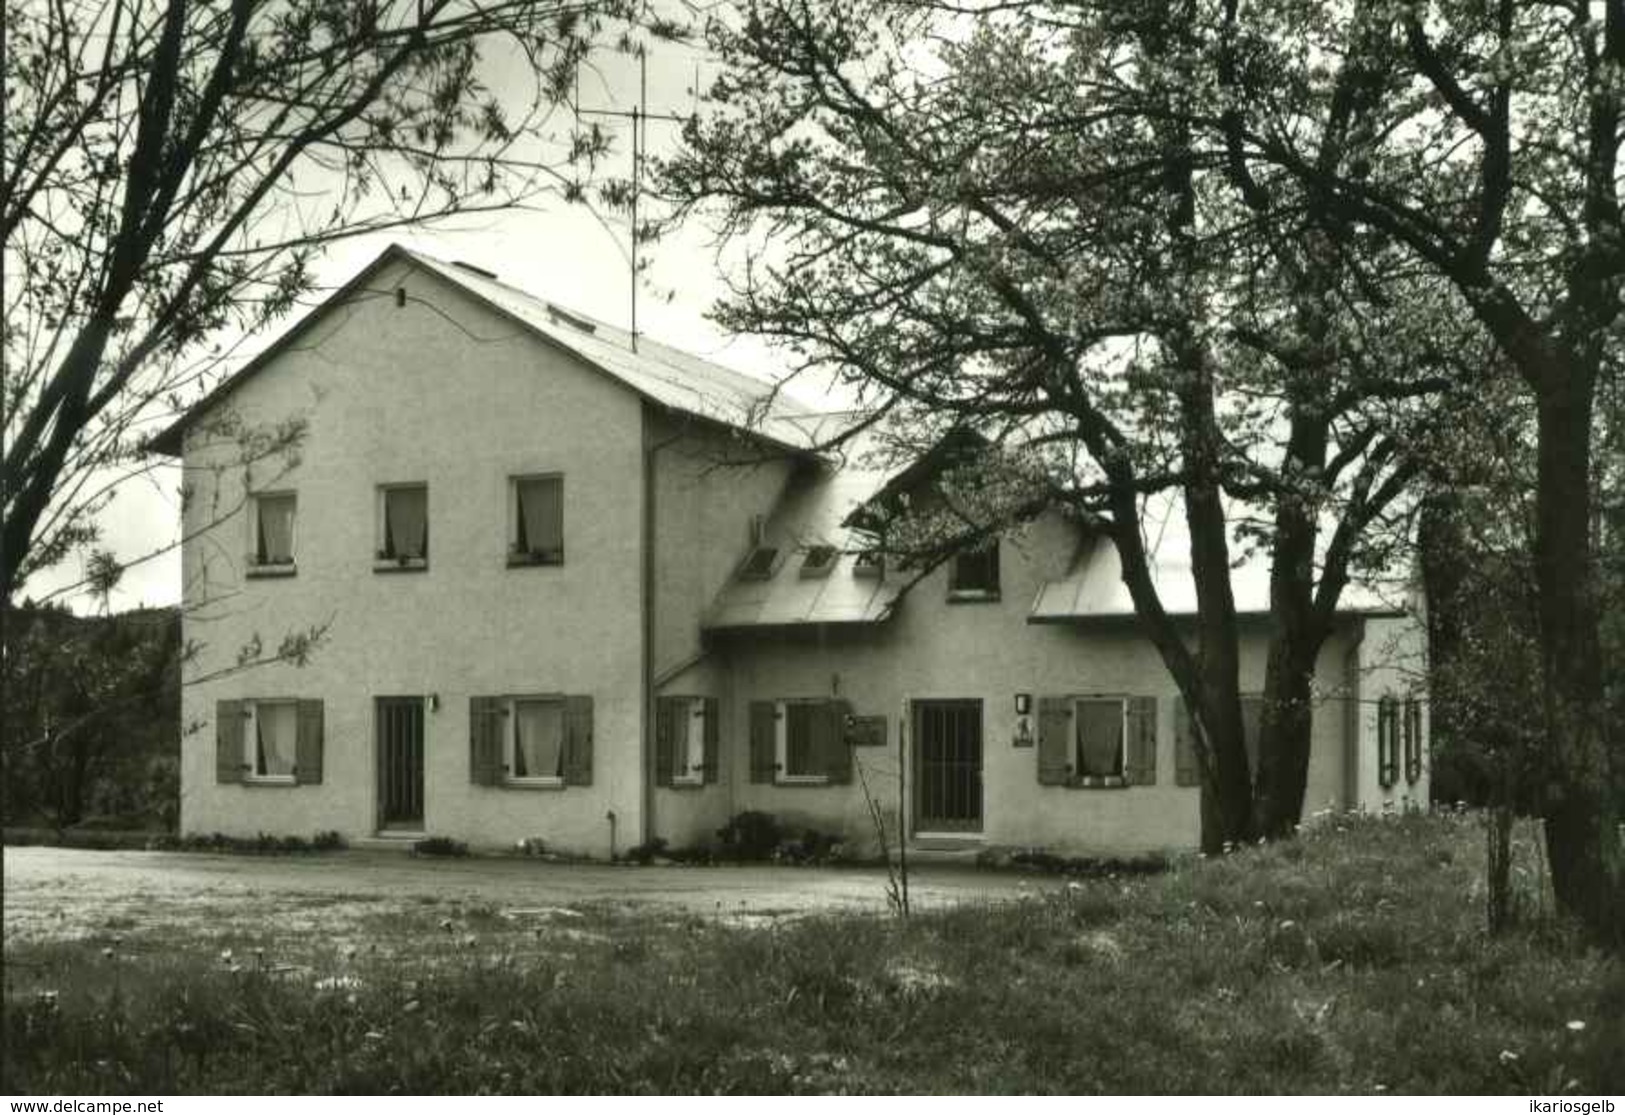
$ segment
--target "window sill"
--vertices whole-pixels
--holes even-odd
[[[958,590],[950,590],[946,597],[948,603],[997,603],[1000,599],[1000,593],[996,590],[982,590],[960,589]]]
[[[292,563],[286,564],[250,564],[245,571],[245,576],[249,578],[260,579],[282,578],[295,576],[298,568]]]
[[[825,786],[830,784],[828,776],[824,775],[778,775],[775,779],[775,785],[797,787],[818,787]]]
[[[1125,778],[1121,776],[1074,776],[1066,785],[1071,789],[1104,790],[1123,789],[1130,788],[1132,784]]]
[[[373,566],[374,573],[387,573],[423,572],[428,570],[427,559],[375,559]]]
[[[507,558],[506,564],[508,568],[533,567],[559,567],[563,565],[564,561],[562,553],[554,555],[523,555],[510,553]]]
[[[243,779],[243,785],[267,787],[288,787],[297,785],[296,776],[292,775],[273,776],[265,775],[245,775]]]
[[[706,786],[703,776],[681,776],[672,778],[666,787],[675,790],[700,790]]]
[[[501,788],[521,790],[563,790],[567,788],[567,783],[561,778],[505,778],[500,784]]]

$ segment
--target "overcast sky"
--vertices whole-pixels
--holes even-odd
[[[462,260],[496,273],[502,281],[623,328],[629,324],[630,277],[626,221],[612,218],[606,223],[586,208],[558,202],[545,211],[489,215],[435,228],[358,238],[332,246],[320,266],[312,304],[349,279],[392,241],[444,258]],[[760,375],[773,376],[782,365],[771,350],[751,338],[728,338],[703,318],[722,290],[718,264],[707,234],[697,227],[644,249],[650,263],[637,301],[640,332],[701,356]],[[180,469],[166,465],[147,479],[125,485],[101,520],[104,542],[125,562],[163,548],[178,536]],[[662,44],[651,53],[648,65],[648,110],[682,115],[692,110],[697,61],[702,89],[711,77],[696,51]],[[172,547],[152,559],[130,566],[110,602],[114,610],[179,603],[181,586],[179,551]],[[598,59],[581,84],[582,105],[627,109],[638,101],[638,68],[631,58],[609,56]],[[84,577],[82,555],[30,580],[21,596],[38,596]],[[607,172],[623,176],[630,168],[628,124],[607,118],[600,122],[617,136]],[[645,150],[652,157],[669,150],[678,142],[678,124],[650,123]],[[237,364],[262,349],[302,315],[297,311],[268,332],[241,345]],[[67,597],[75,609],[88,612],[98,605],[87,596]]]

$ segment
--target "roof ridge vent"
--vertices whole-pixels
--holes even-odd
[[[485,278],[495,281],[497,277],[496,273],[461,260],[455,260],[451,262],[453,266]]]
[[[556,324],[563,323],[588,334],[595,334],[597,326],[594,322],[570,312],[551,302],[545,303],[551,321]]]

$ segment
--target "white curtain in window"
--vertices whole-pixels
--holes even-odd
[[[1122,758],[1123,750],[1123,705],[1116,701],[1089,701],[1080,703],[1078,721],[1078,770],[1083,776],[1100,777],[1123,774]]]
[[[295,761],[298,722],[296,705],[290,703],[258,704],[255,709],[256,747],[254,770],[258,776],[286,776],[292,774]]]
[[[519,701],[515,705],[514,752],[511,773],[514,778],[547,777],[562,777],[563,739],[563,707],[559,701]]]
[[[277,564],[287,564],[293,561],[293,533],[295,501],[291,496],[263,497],[257,501],[259,531],[258,558],[262,563]]]
[[[519,545],[526,551],[556,552],[562,549],[562,482],[556,478],[522,480],[518,485],[519,507]]]
[[[395,557],[422,558],[426,556],[427,529],[426,510],[427,492],[422,487],[386,490],[385,510],[386,550]]]

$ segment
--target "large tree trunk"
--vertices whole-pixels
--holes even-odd
[[[1306,795],[1313,726],[1312,687],[1314,667],[1322,639],[1282,629],[1272,641],[1268,661],[1260,729],[1256,805],[1258,834],[1273,840],[1292,836],[1301,822]]]
[[[1258,753],[1255,805],[1258,834],[1274,839],[1292,836],[1300,822],[1306,793],[1312,734],[1312,678],[1326,629],[1315,613],[1315,570],[1318,504],[1285,492],[1278,498],[1270,589],[1272,630],[1268,654]],[[1308,414],[1314,399],[1297,399],[1287,451],[1292,475],[1306,476],[1324,466],[1328,438],[1324,410]]]
[[[1555,897],[1561,906],[1578,917],[1596,937],[1617,947],[1625,944],[1625,871],[1619,834],[1620,806],[1613,794],[1612,754],[1605,733],[1605,709],[1591,526],[1590,446],[1595,376],[1575,366],[1565,375],[1546,374],[1538,406],[1537,528],[1535,546],[1540,615],[1548,768],[1542,812]]]

